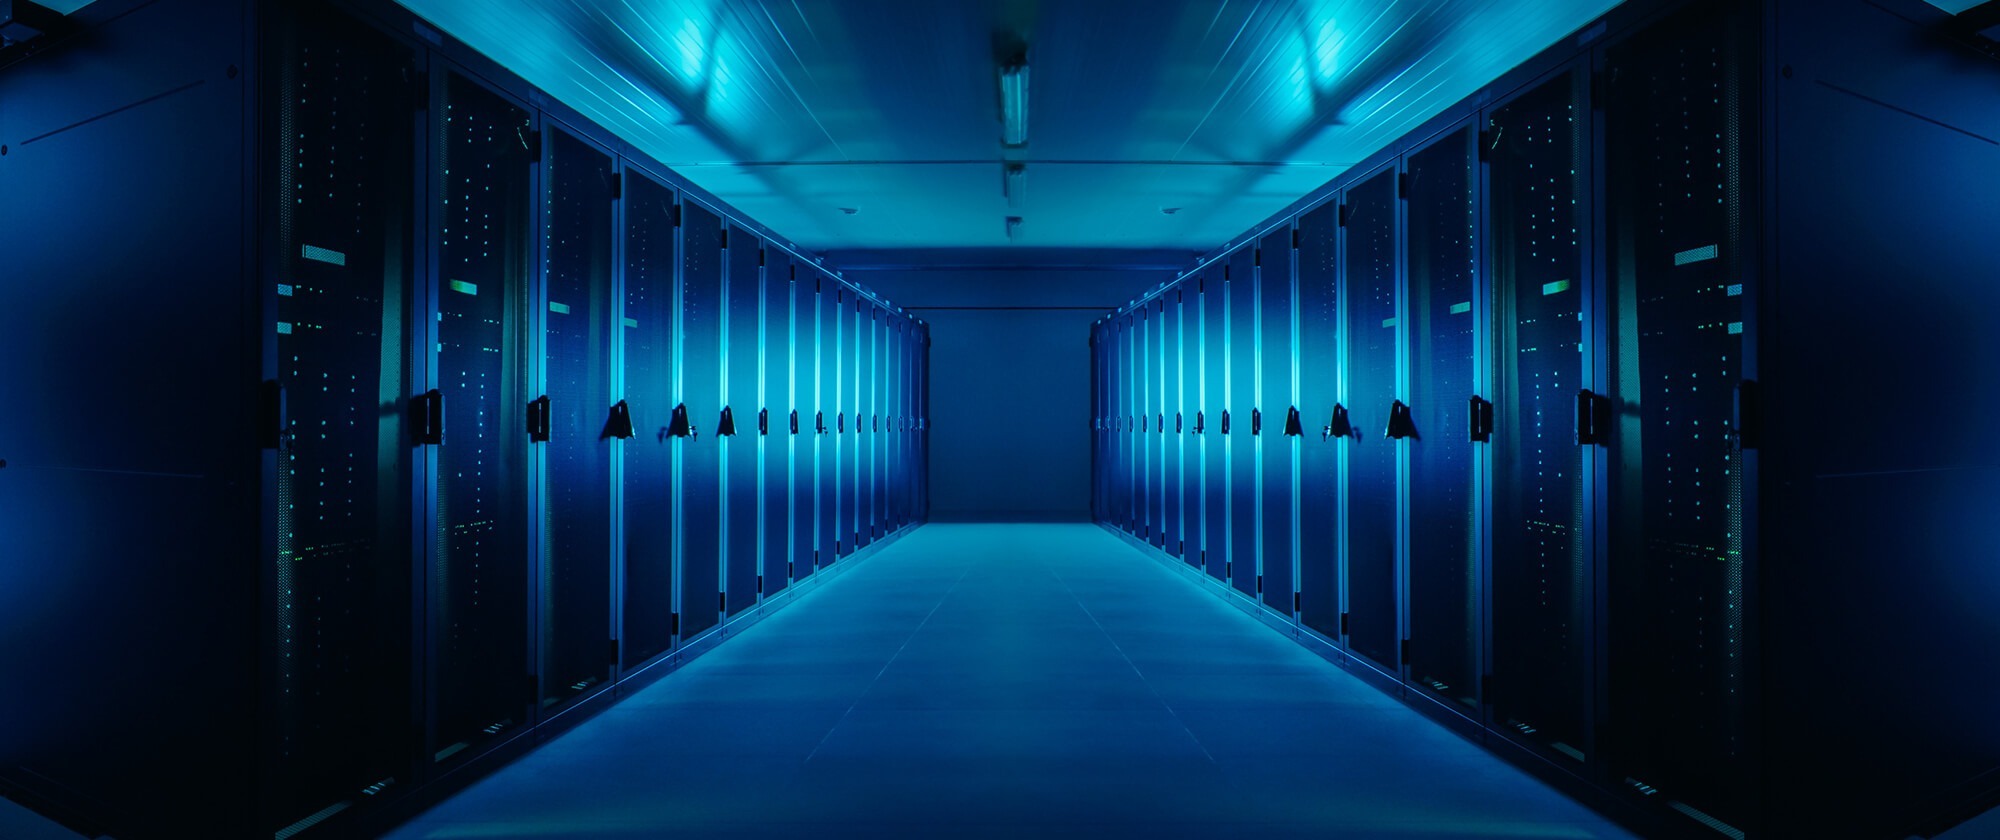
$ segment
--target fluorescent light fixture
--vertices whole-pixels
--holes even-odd
[[[1003,194],[1006,199],[1009,209],[1018,209],[1023,205],[1025,194],[1025,164],[1017,162],[1011,162],[1003,165]]]
[[[1016,64],[1001,68],[1001,96],[1003,127],[1003,144],[1010,146],[1020,146],[1026,144],[1028,125],[1028,101],[1029,69],[1026,64]]]

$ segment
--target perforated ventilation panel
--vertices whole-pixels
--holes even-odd
[[[277,772],[270,812],[284,825],[351,802],[373,783],[409,777],[407,722],[410,702],[412,450],[398,409],[412,393],[408,352],[416,297],[412,273],[415,83],[409,51],[346,16],[303,3],[273,29],[270,59],[276,82],[269,204],[275,209],[277,370],[288,410],[277,465],[277,547],[272,578]]]
[[[1409,444],[1410,522],[1408,557],[1410,679],[1468,709],[1477,708],[1479,594],[1473,456],[1469,417],[1474,385],[1476,323],[1474,283],[1477,269],[1476,132],[1469,126],[1408,157],[1407,243],[1410,334],[1410,402],[1419,437]]]
[[[1488,128],[1491,244],[1496,364],[1493,508],[1493,702],[1499,727],[1571,761],[1584,761],[1584,719],[1589,687],[1588,651],[1589,547],[1584,530],[1583,457],[1576,439],[1575,414],[1583,370],[1583,221],[1580,215],[1585,157],[1579,75],[1572,73],[1553,79],[1492,112]]]
[[[593,689],[611,677],[614,658],[610,644],[611,541],[610,502],[611,442],[602,435],[609,412],[613,374],[613,162],[610,157],[560,129],[549,132],[543,182],[547,300],[545,319],[546,389],[551,401],[551,433],[545,457],[546,491],[541,621],[541,706],[551,708]]]
[[[438,160],[442,168],[438,376],[444,399],[444,440],[437,463],[439,541],[432,581],[438,649],[436,663],[437,761],[446,761],[480,743],[509,733],[524,722],[530,692],[522,690],[523,677],[533,671],[527,656],[527,543],[528,441],[523,416],[529,399],[531,304],[529,293],[532,196],[529,112],[467,78],[451,72],[446,77]]]
[[[1359,439],[1347,443],[1347,543],[1349,642],[1354,651],[1392,669],[1399,664],[1399,643],[1396,568],[1397,467],[1396,442],[1385,437],[1392,405],[1396,401],[1397,345],[1401,335],[1397,306],[1397,176],[1386,170],[1348,191],[1344,271],[1348,310],[1346,401]]]
[[[1745,190],[1754,153],[1747,137],[1747,69],[1755,64],[1742,22],[1711,3],[1672,16],[1609,52],[1606,148],[1610,162],[1608,188],[1617,344],[1621,351],[1617,395],[1621,418],[1613,444],[1622,455],[1613,485],[1612,554],[1612,708],[1620,719],[1645,722],[1624,729],[1619,772],[1726,825],[1746,825],[1751,778],[1746,762],[1746,679],[1741,449],[1734,424],[1735,386],[1742,374],[1747,253]]]
[[[651,179],[629,170],[624,184],[625,230],[624,398],[627,402],[636,436],[624,446],[625,590],[623,649],[627,668],[642,664],[672,647],[674,599],[673,548],[673,443],[666,433],[674,406],[674,278],[676,264],[673,191]]]

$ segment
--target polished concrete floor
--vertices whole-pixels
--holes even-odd
[[[687,666],[416,818],[392,836],[402,838],[826,836],[1461,837],[1572,838],[1627,836],[1604,819],[1343,672],[1093,525],[927,525]]]

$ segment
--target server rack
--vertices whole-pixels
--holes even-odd
[[[679,264],[676,231],[677,198],[671,187],[630,168],[622,182],[625,219],[623,336],[624,340],[623,414],[635,435],[624,443],[622,467],[622,622],[623,668],[633,670],[671,649],[677,632],[673,480],[675,473],[669,424],[675,415],[676,278]]]
[[[1257,404],[1253,411],[1253,430],[1258,436],[1256,466],[1256,505],[1261,521],[1255,553],[1260,562],[1258,590],[1265,605],[1285,615],[1296,614],[1298,597],[1296,544],[1297,540],[1296,467],[1297,449],[1304,430],[1298,415],[1292,348],[1294,340],[1294,227],[1289,222],[1269,232],[1258,242],[1253,260],[1257,274],[1255,302],[1257,334],[1255,388]]]
[[[0,286],[8,385],[36,405],[119,405],[118,411],[14,411],[0,421],[6,554],[62,559],[6,579],[0,607],[44,644],[0,651],[0,681],[44,689],[10,695],[0,749],[0,789],[88,831],[135,837],[364,835],[430,802],[702,650],[679,605],[716,604],[720,553],[690,561],[684,546],[721,533],[720,510],[694,511],[686,489],[721,479],[715,436],[725,353],[756,355],[723,343],[720,233],[725,223],[773,252],[796,253],[572,112],[390,3],[105,0],[73,16],[85,33],[0,72],[1,190],[12,281]],[[806,260],[808,279],[884,307],[880,299]],[[116,195],[77,188],[101,177],[121,184]],[[120,528],[92,527],[106,509],[120,512]],[[116,240],[121,248],[48,247]]]
[[[718,426],[722,468],[724,514],[723,615],[735,615],[756,605],[760,597],[758,575],[760,532],[758,517],[760,472],[757,467],[760,404],[758,387],[760,342],[758,324],[761,301],[762,247],[757,238],[737,228],[725,233],[726,315],[721,319],[726,328],[722,404],[725,425]]]
[[[1247,596],[1257,598],[1260,561],[1256,548],[1260,529],[1257,504],[1256,444],[1262,422],[1255,406],[1255,320],[1256,254],[1253,247],[1237,251],[1225,266],[1223,305],[1228,338],[1223,351],[1224,398],[1220,429],[1225,448],[1226,498],[1229,555],[1224,564],[1224,579]]]
[[[759,516],[763,536],[758,575],[758,590],[761,596],[774,596],[788,587],[795,572],[795,548],[792,541],[794,523],[792,467],[797,426],[792,376],[793,285],[788,258],[761,248],[759,261],[763,270],[760,321],[760,406],[757,416],[759,473],[761,484]]]
[[[1981,457],[1980,424],[1996,398],[1962,389],[1997,372],[2000,342],[1981,320],[1999,295],[1974,221],[2000,217],[2000,196],[1952,186],[2000,176],[1999,122],[1983,104],[1998,70],[1943,10],[1900,0],[1630,2],[1355,167],[1343,177],[1191,267],[1176,283],[1215,286],[1215,277],[1273,231],[1296,225],[1297,337],[1273,349],[1270,310],[1262,306],[1266,387],[1274,351],[1296,361],[1301,412],[1298,488],[1299,637],[1320,652],[1616,815],[1660,835],[1701,837],[1898,836],[1935,831],[2000,799],[2000,731],[1984,708],[1992,681],[1962,662],[1964,645],[1989,636],[1978,560],[1998,548],[1982,513],[2000,498],[2000,475]],[[1922,432],[1856,439],[1838,409],[1864,397],[1902,406],[1941,405],[1919,414]],[[1174,299],[1169,283],[1110,317]],[[1222,333],[1213,324],[1191,337],[1211,359]],[[1857,175],[1872,162],[1895,160],[1889,178]]]

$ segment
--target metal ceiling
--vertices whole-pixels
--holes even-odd
[[[400,0],[404,5],[630,141],[771,228],[812,250],[1017,246],[1204,250],[1260,221],[1502,73],[1617,5],[1617,0]],[[1025,39],[1031,73],[1029,142],[1019,149],[1002,148],[996,35]],[[1025,198],[1011,209],[1001,190],[1004,160],[1026,162]],[[1010,244],[1004,219],[1012,214],[1024,218]],[[68,12],[84,2],[57,0],[47,4]],[[1950,12],[1969,0],[1936,0]]]
[[[1616,5],[1616,0],[722,0],[401,0],[410,9],[654,155],[699,185],[806,248],[862,249],[1008,245],[1005,216],[1023,216],[1013,246],[1203,249],[1219,243],[1337,175],[1349,165]],[[1030,70],[1030,138],[1023,149],[1002,148],[996,42],[1007,32],[1027,41]],[[1004,160],[1027,162],[1025,199],[1011,210],[1002,191]]]

